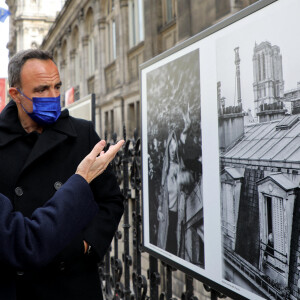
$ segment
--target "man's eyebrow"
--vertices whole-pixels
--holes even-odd
[[[42,90],[45,90],[50,88],[50,85],[40,85],[36,87],[34,87],[33,92],[38,92]],[[59,87],[62,86],[62,82],[60,81],[59,83],[55,84],[55,87]]]
[[[47,89],[51,86],[47,85],[40,85],[36,87],[34,87],[33,92],[37,92],[44,89]]]

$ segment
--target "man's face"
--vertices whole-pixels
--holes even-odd
[[[23,66],[21,72],[21,76],[22,92],[28,97],[32,99],[34,97],[59,97],[60,93],[61,82],[58,70],[55,64],[52,60],[29,59]],[[33,105],[31,101],[22,96],[21,100],[24,107],[28,112],[33,112]]]

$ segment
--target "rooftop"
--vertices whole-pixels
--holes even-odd
[[[268,162],[268,164],[277,162],[292,163],[300,163],[300,128],[299,115],[294,115],[285,117],[283,119],[264,123],[253,123],[245,126],[244,135],[239,142],[232,146],[223,156],[225,160],[247,160],[250,165],[253,161]]]

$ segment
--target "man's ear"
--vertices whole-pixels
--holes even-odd
[[[18,88],[13,87],[10,87],[8,91],[10,96],[11,96],[11,97],[16,103],[20,103],[20,94],[17,89]]]

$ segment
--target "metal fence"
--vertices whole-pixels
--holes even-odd
[[[148,264],[149,267],[146,272],[142,272],[142,261],[143,257],[142,240],[142,230],[141,173],[141,141],[136,131],[133,139],[126,140],[126,131],[124,127],[123,132],[123,138],[126,142],[122,150],[120,150],[112,163],[113,168],[125,198],[124,207],[124,214],[119,229],[116,233],[111,246],[103,261],[99,266],[100,279],[102,286],[104,299],[113,300],[142,300],[146,299],[157,300],[172,300],[179,299],[173,297],[173,278],[172,274],[175,269],[171,266],[149,255]],[[200,299],[194,295],[194,279],[185,273],[185,291],[178,297],[183,300],[196,300]],[[204,285],[207,295],[206,299],[212,299],[225,298],[226,296]],[[111,143],[115,143],[118,135],[114,134]],[[104,138],[107,140],[107,133]]]

